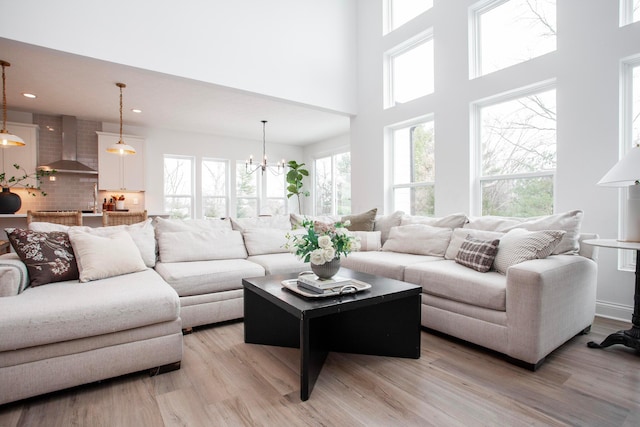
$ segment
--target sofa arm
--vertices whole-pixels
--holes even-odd
[[[528,261],[512,266],[507,270],[506,303],[508,334],[508,355],[534,365],[556,348],[592,324],[595,313],[597,274],[597,265],[593,260],[577,255],[555,255],[544,259]]]
[[[25,265],[15,253],[0,255],[0,297],[15,296],[22,292],[28,285],[28,273]]]

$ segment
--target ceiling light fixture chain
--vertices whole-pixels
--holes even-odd
[[[10,63],[4,60],[0,60],[0,64],[2,68],[2,95],[3,121],[2,130],[0,130],[0,144],[2,147],[9,146],[22,146],[26,145],[23,140],[19,136],[9,133],[6,127],[7,119],[7,111],[6,88],[6,82],[5,67],[9,67]]]
[[[266,152],[266,120],[262,120],[263,128],[263,154],[262,159],[260,163],[254,166],[253,162],[253,158],[252,154],[247,162],[246,160],[245,166],[246,172],[249,174],[253,173],[260,169],[263,174],[267,170],[268,170],[275,175],[279,175],[284,171],[285,167],[285,160],[283,159],[279,162],[272,165],[268,164]]]
[[[127,85],[123,83],[116,83],[116,86],[120,89],[119,102],[119,116],[120,120],[119,125],[119,139],[117,143],[112,145],[108,147],[106,151],[110,153],[122,155],[135,154],[136,150],[131,146],[124,143],[123,138],[123,89]]]

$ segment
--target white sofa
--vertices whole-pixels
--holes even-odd
[[[68,280],[35,287],[26,285],[30,277],[24,263],[11,253],[0,258],[0,404],[122,374],[165,366],[178,367],[182,354],[182,329],[243,318],[242,278],[276,274],[296,273],[310,268],[284,249],[285,235],[301,218],[293,216],[216,220],[167,220],[160,218],[133,225],[91,229],[32,223],[31,227],[44,233],[56,230],[69,234],[85,281]],[[579,244],[580,211],[541,219],[469,218],[461,213],[441,218],[410,217],[399,212],[375,218],[372,231],[357,231],[363,249],[342,259],[343,267],[422,285],[422,326],[495,350],[535,370],[549,353],[576,334],[588,329],[594,317],[596,276],[595,251]],[[461,236],[469,234],[504,233],[514,228],[571,230],[563,236],[564,253],[514,264],[504,274],[494,271],[482,273],[455,262]],[[80,236],[93,244],[120,244],[107,254],[80,247]],[[102,263],[84,261],[97,254],[109,258]],[[139,258],[128,271],[123,265],[135,257]],[[130,241],[137,247],[133,255]],[[402,235],[409,229],[411,238]]]

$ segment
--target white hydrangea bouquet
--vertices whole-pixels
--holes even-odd
[[[359,250],[360,246],[358,239],[345,227],[350,225],[349,221],[330,224],[305,219],[302,224],[307,233],[302,234],[290,233],[287,234],[288,243],[284,246],[302,260],[317,265],[321,265],[331,261],[335,258],[340,259],[341,255],[347,256],[350,252]]]

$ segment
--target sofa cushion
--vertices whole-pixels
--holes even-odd
[[[442,227],[454,229],[461,227],[468,221],[466,214],[460,213],[457,213],[441,217],[413,216],[406,215],[401,218],[401,225],[419,224],[423,224],[438,227]]]
[[[131,236],[123,230],[109,236],[101,236],[70,228],[68,234],[76,257],[80,282],[87,282],[141,271],[147,268]]]
[[[554,249],[552,254],[577,254],[580,248],[579,243],[580,229],[583,216],[583,211],[579,210],[574,210],[563,213],[536,217],[524,218],[516,218],[492,216],[487,216],[470,218],[469,222],[465,227],[477,229],[507,232],[515,228],[522,228],[531,231],[556,230],[562,230],[566,232],[559,243]]]
[[[335,215],[324,215],[312,216],[302,215],[291,213],[290,216],[291,228],[294,229],[301,228],[304,226],[302,224],[304,220],[315,222],[316,221],[328,224],[332,224],[341,221],[341,216]]]
[[[12,350],[129,330],[140,327],[179,319],[179,300],[174,290],[151,268],[140,272],[86,283],[75,281],[56,282],[49,285],[26,289],[20,296],[13,298],[0,298],[0,313],[3,313],[3,319],[0,323],[0,351]]]
[[[370,252],[355,252],[351,253],[346,257],[341,258],[341,267],[349,268],[358,271],[381,276],[398,280],[404,280],[404,273],[406,266],[427,261],[435,261],[443,259],[439,257],[393,252],[372,251]]]
[[[462,244],[468,236],[479,239],[487,240],[500,239],[505,233],[499,232],[471,229],[467,228],[458,228],[453,230],[450,242],[445,254],[445,259],[455,260]]]
[[[421,224],[411,224],[402,226],[392,227],[388,238],[382,247],[382,251],[387,251],[416,254],[419,255],[444,256],[450,241],[452,231],[450,228],[438,227]]]
[[[179,231],[189,231],[214,230],[223,229],[232,230],[231,220],[228,218],[222,220],[218,219],[188,219],[184,220],[180,219],[167,219],[160,217],[155,217],[154,222],[154,226],[156,233]]]
[[[295,255],[291,253],[274,253],[272,254],[268,254],[249,256],[247,260],[258,264],[263,267],[266,275],[277,274],[298,273],[310,269],[309,263],[305,263],[302,261]]]
[[[242,288],[242,278],[264,276],[266,272],[262,266],[244,259],[230,259],[228,260],[218,260],[168,263],[164,262],[158,262],[155,268],[162,278],[173,287],[179,296],[201,295],[209,293]]]
[[[506,311],[506,277],[496,272],[490,271],[486,273],[481,273],[461,265],[452,260],[442,260],[435,262],[425,262],[407,266],[405,272],[405,281],[422,286],[424,293],[441,297],[484,308],[502,311]]]
[[[355,236],[359,243],[359,250],[364,252],[369,251],[376,251],[380,250],[382,246],[381,241],[381,231],[373,231],[369,232],[361,231],[356,231],[351,233]]]
[[[159,261],[166,262],[202,261],[209,260],[232,259],[243,259],[248,257],[241,232],[227,229],[210,230],[202,229],[197,231],[166,231],[158,233],[157,237],[159,252]]]
[[[16,253],[9,253],[0,255],[0,297],[14,296],[20,294],[28,285],[28,272],[25,264],[20,259]]]
[[[249,256],[267,254],[289,252],[285,245],[288,243],[287,234],[291,233],[292,230],[271,228],[250,228],[244,230],[242,233],[244,239],[244,243]]]
[[[565,232],[563,231],[551,230],[532,232],[522,229],[517,228],[508,232],[500,239],[500,243],[494,263],[494,268],[500,273],[505,274],[510,266],[529,260],[545,258],[550,255],[561,240]]]
[[[384,244],[388,237],[390,231],[392,227],[401,225],[401,220],[404,215],[404,211],[396,211],[391,214],[378,216],[376,217],[374,227],[374,231],[380,231],[381,235],[381,243]]]
[[[14,249],[27,268],[29,275],[29,285],[33,287],[56,282],[78,279],[79,275],[76,259],[68,234],[64,232],[55,231],[51,232],[39,232],[23,229],[5,229],[7,235]]]
[[[230,219],[233,230],[243,231],[252,228],[266,228],[290,230],[292,227],[289,215],[274,215],[272,216],[265,216],[245,218],[232,218]]]
[[[340,219],[342,223],[350,222],[350,225],[346,227],[349,231],[373,231],[374,229],[376,213],[377,213],[377,208],[375,208],[363,213],[344,216]]]
[[[138,248],[143,259],[147,267],[154,267],[156,260],[156,244],[154,228],[152,224],[152,219],[150,218],[145,221],[129,225],[121,225],[105,227],[72,226],[43,222],[32,222],[29,226],[29,230],[49,232],[50,231],[59,231],[68,232],[70,228],[101,236],[110,236],[124,230],[130,235]]]
[[[489,271],[491,268],[495,258],[500,240],[499,239],[489,240],[482,240],[471,237],[467,237],[462,244],[458,253],[455,259],[455,262],[483,273]]]

